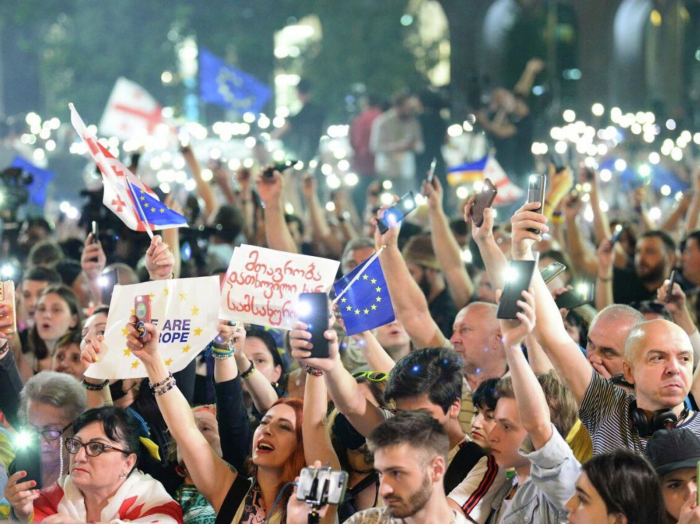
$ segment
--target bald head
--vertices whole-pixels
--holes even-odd
[[[656,319],[637,324],[632,328],[625,341],[624,350],[624,354],[625,358],[629,363],[633,363],[643,355],[643,353],[651,349],[655,349],[659,345],[671,345],[675,346],[679,349],[688,350],[692,353],[692,346],[689,338],[685,331],[675,324],[663,319]]]
[[[473,302],[461,310],[465,315],[479,317],[484,323],[484,327],[488,327],[489,331],[500,329],[497,317],[497,305],[492,303],[477,301],[478,302]]]
[[[598,322],[604,322],[607,324],[616,324],[621,323],[628,324],[631,328],[646,321],[645,318],[639,311],[629,306],[620,304],[616,304],[605,307],[596,315],[591,324],[591,329],[592,331]]]

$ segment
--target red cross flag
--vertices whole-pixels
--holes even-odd
[[[113,136],[125,141],[130,139],[154,135],[160,125],[168,126],[162,115],[162,107],[147,91],[137,84],[125,78],[119,77],[115,84],[99,124],[99,131],[101,135],[109,137]]]

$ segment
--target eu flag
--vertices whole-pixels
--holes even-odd
[[[203,101],[221,106],[239,113],[250,112],[259,114],[272,93],[270,89],[251,75],[231,66],[209,51],[200,47],[199,52],[199,79],[200,95]]]
[[[135,186],[129,183],[128,188],[135,204],[135,209],[142,220],[153,226],[157,226],[162,229],[172,227],[187,226],[186,218],[182,215],[172,210],[142,189]]]
[[[361,276],[347,289],[337,302],[338,307],[344,322],[347,334],[352,335],[380,327],[395,320],[395,315],[386,283],[378,257],[371,257],[344,277],[334,283],[334,289],[337,297],[352,282],[356,275],[362,272]]]
[[[40,168],[19,155],[16,155],[9,167],[22,169],[25,172],[33,175],[33,181],[30,187],[30,198],[32,203],[43,207],[45,204],[47,186],[55,176],[53,172]]]

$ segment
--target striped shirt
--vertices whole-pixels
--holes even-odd
[[[600,376],[597,372],[593,371],[592,378],[580,407],[579,414],[581,421],[590,434],[593,445],[593,456],[623,448],[627,448],[639,453],[643,453],[649,439],[641,437],[636,429],[631,426],[629,414],[631,402],[636,398]],[[694,434],[700,436],[700,418],[696,412],[691,412],[690,417],[677,427],[689,428]]]

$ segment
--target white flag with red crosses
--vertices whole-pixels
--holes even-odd
[[[154,135],[162,125],[168,133],[169,125],[162,116],[162,106],[141,86],[121,76],[116,82],[108,101],[98,127],[101,135],[109,137],[116,137],[123,141],[131,139]]]

